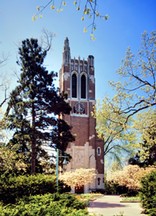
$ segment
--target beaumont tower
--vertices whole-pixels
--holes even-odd
[[[92,168],[96,169],[96,179],[92,185],[88,185],[82,188],[74,188],[75,192],[79,191],[84,192],[95,190],[99,190],[104,189],[104,142],[97,137],[96,128],[96,119],[92,115],[93,108],[95,104],[95,78],[94,57],[90,54],[87,59],[71,58],[71,54],[70,50],[69,41],[67,37],[64,42],[63,57],[62,67],[61,67],[59,76],[60,80],[59,82],[60,90],[65,92],[68,96],[68,101],[72,109],[70,115],[66,115],[63,117],[72,127],[72,132],[75,137],[74,143],[70,143],[68,147],[67,152],[70,154],[72,158],[66,168],[67,171],[72,170],[79,168]]]

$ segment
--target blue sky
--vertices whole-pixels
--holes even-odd
[[[141,34],[145,31],[150,32],[156,29],[156,0],[104,0],[98,0],[98,6],[101,13],[110,15],[108,22],[97,18],[97,29],[95,33],[96,39],[95,41],[90,40],[89,33],[83,33],[83,27],[89,25],[89,22],[81,22],[81,12],[76,11],[73,5],[73,1],[68,1],[67,5],[62,13],[58,13],[53,11],[48,8],[44,11],[43,18],[33,22],[32,17],[36,11],[36,6],[43,4],[47,0],[1,0],[0,5],[0,54],[8,55],[8,59],[4,66],[0,68],[1,74],[5,74],[10,80],[10,89],[14,87],[16,78],[17,77],[13,74],[21,69],[15,64],[18,56],[18,48],[21,41],[31,37],[40,39],[43,29],[46,29],[56,35],[52,43],[52,48],[47,57],[45,64],[49,71],[59,71],[62,63],[62,53],[65,36],[69,38],[72,57],[77,57],[86,58],[90,55],[94,55],[95,59],[96,96],[97,99],[102,98],[106,95],[111,95],[112,92],[108,84],[108,80],[117,80],[116,71],[120,67],[122,59],[123,59],[127,48],[131,47],[132,51],[136,52],[140,46]]]

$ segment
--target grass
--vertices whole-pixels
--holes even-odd
[[[87,202],[85,203],[89,203],[89,202],[94,200],[102,196],[102,194],[98,193],[86,193],[88,194],[83,194],[75,195],[78,199]],[[139,196],[133,196],[131,197],[121,197],[121,202],[120,200],[121,204],[123,201],[123,203],[126,202],[140,202],[140,200]]]
[[[89,193],[85,194],[80,194],[75,196],[80,200],[84,201],[89,204],[89,202],[94,200],[100,197],[101,196],[103,195],[100,193]]]
[[[113,215],[114,216],[124,216],[124,213],[120,212],[119,214]]]
[[[132,197],[122,197],[120,202],[140,202],[140,200],[139,196],[136,196]]]

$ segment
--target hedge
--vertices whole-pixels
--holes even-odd
[[[11,177],[8,179],[6,179],[0,180],[0,201],[4,202],[5,203],[14,203],[20,198],[24,196],[29,196],[33,195],[51,193],[55,193],[56,191],[56,180],[55,176],[51,175],[39,174],[36,175],[24,176]],[[61,191],[66,190],[66,188],[62,183],[61,186]]]
[[[156,216],[156,171],[151,172],[149,175],[148,175],[143,178],[142,178],[141,182],[141,186],[140,195],[142,206],[145,210],[145,213],[149,214],[151,216]]]
[[[60,194],[54,193],[56,194],[49,194],[32,196],[23,198],[24,199],[19,200],[19,202],[15,204],[12,204],[4,206],[0,205],[0,215],[3,216],[25,216],[27,215],[32,216],[36,215],[41,216],[39,215],[46,216],[82,216],[89,215],[86,209],[86,206],[84,202],[80,201],[74,196],[70,194]]]
[[[139,191],[137,190],[129,189],[128,187],[119,185],[118,183],[114,183],[113,181],[106,181],[105,184],[105,194],[111,195],[115,195],[130,196],[134,196],[138,195]]]

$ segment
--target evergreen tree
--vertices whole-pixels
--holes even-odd
[[[142,130],[142,140],[140,144],[140,149],[137,154],[133,157],[129,159],[129,164],[135,165],[139,165],[141,167],[145,167],[156,164],[156,115],[155,110],[152,111],[144,114],[140,116],[143,117],[143,122],[140,122],[139,120],[138,125],[141,124]],[[137,126],[136,124],[135,126]]]
[[[46,152],[41,147],[42,144],[51,142],[55,147],[65,151],[69,141],[75,140],[70,131],[71,128],[57,116],[70,113],[71,108],[68,103],[64,102],[66,97],[63,93],[59,95],[59,91],[55,87],[53,82],[57,75],[57,74],[53,72],[49,73],[44,66],[43,63],[47,53],[47,50],[42,49],[42,47],[38,45],[37,39],[27,39],[22,42],[22,46],[19,49],[19,59],[17,63],[21,68],[21,73],[18,86],[12,91],[8,105],[7,112],[6,112],[8,119],[9,124],[9,128],[14,131],[13,137],[10,141],[9,145],[13,146],[18,145],[18,151],[23,152],[26,156],[27,163],[30,162],[31,166],[31,172],[33,175],[36,171],[37,162],[39,164],[39,159],[45,156]],[[62,133],[68,134],[65,139],[64,145],[62,140],[60,141],[59,129],[60,121],[62,124]],[[62,143],[61,145],[58,143]]]

